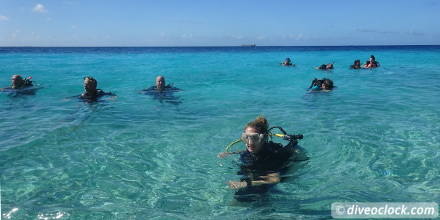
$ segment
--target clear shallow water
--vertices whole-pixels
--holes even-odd
[[[391,201],[398,202],[440,202],[440,110],[440,47],[435,46],[419,47],[268,47],[246,48],[0,48],[0,85],[7,86],[12,73],[29,75],[44,88],[39,90],[35,96],[11,97],[4,93],[0,94],[0,146],[1,208],[3,216],[13,219],[46,218],[84,219],[89,218],[143,219],[148,218],[168,219],[173,218],[189,219],[260,218],[330,218],[330,203],[352,201],[367,202]],[[259,115],[265,115],[271,124],[284,127],[288,132],[305,134],[300,145],[307,150],[308,161],[294,164],[283,182],[256,202],[242,203],[233,200],[233,192],[226,187],[226,181],[238,179],[236,157],[220,160],[215,156],[231,141],[239,136],[244,124]],[[174,95],[183,103],[176,105],[159,101],[137,92],[154,84],[154,76],[164,74],[167,81],[184,90]],[[100,89],[115,92],[119,97],[94,104],[89,104],[66,98],[82,93],[82,76],[92,75],[98,80]],[[333,92],[309,94],[306,89],[314,77],[327,77],[333,79],[337,87]],[[383,66],[373,70],[348,70],[354,59],[366,60],[372,53]],[[312,66],[335,61],[335,70],[328,72],[314,70]],[[298,67],[292,68],[277,65],[286,57],[291,57]]]

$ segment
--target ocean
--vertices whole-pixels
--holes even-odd
[[[3,219],[294,219],[331,219],[330,205],[335,202],[440,202],[440,46],[348,46],[341,47],[245,47],[61,48],[0,48],[0,87],[7,87],[13,74],[28,76],[41,87],[34,95],[17,95],[0,93],[0,139],[1,211]],[[216,156],[232,141],[240,137],[245,124],[260,115],[266,116],[271,126],[282,126],[288,133],[305,135],[299,143],[310,159],[293,163],[280,182],[270,191],[249,202],[237,201],[226,183],[231,180],[239,180],[237,156],[220,159]],[[117,94],[115,98],[105,98],[96,103],[83,103],[73,96],[81,94],[84,75],[97,78],[99,88]],[[161,99],[138,92],[153,85],[157,75],[164,75],[167,82],[181,89],[169,99]],[[332,78],[336,87],[332,92],[310,93],[307,89],[313,78]],[[382,66],[375,69],[352,70],[348,67],[358,58],[363,63],[373,54]],[[334,63],[335,70],[323,71],[313,69],[323,63]],[[288,68],[278,64],[289,56],[297,66]],[[233,150],[245,149],[243,144],[237,144]],[[286,142],[275,138],[275,142]]]

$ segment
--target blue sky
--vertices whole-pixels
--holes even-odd
[[[0,46],[222,46],[247,44],[291,46],[316,45],[385,45],[408,44],[440,44],[440,0],[378,0],[362,1],[336,0],[332,1],[320,0],[198,0],[191,1],[181,0],[20,0],[0,0]]]

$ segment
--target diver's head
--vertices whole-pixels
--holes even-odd
[[[360,66],[361,63],[359,59],[357,60],[355,60],[354,63],[355,66]]]
[[[25,83],[24,79],[19,75],[13,75],[11,78],[11,88],[16,89],[23,87]]]
[[[291,63],[291,59],[290,58],[286,58],[285,61],[285,63],[288,63],[286,64]]]
[[[264,117],[260,116],[255,119],[255,120],[250,122],[244,127],[244,131],[241,138],[246,145],[247,151],[255,154],[261,151],[261,150],[268,139],[268,128],[269,126],[267,121]]]
[[[311,86],[309,87],[312,88],[314,86],[321,87],[323,82],[324,81],[320,79],[316,79],[316,77],[312,82]]]
[[[96,92],[97,84],[97,80],[90,76],[86,76],[85,78],[84,76],[84,83],[83,81],[84,86],[84,90],[87,92]]]
[[[369,59],[370,62],[374,62],[375,60],[375,56],[373,55],[371,55]]]
[[[156,77],[156,88],[159,90],[163,90],[165,87],[165,78],[162,76],[160,75]]]
[[[329,79],[325,78],[322,81],[321,88],[325,90],[332,90],[334,86],[333,85],[333,81]]]
[[[333,69],[333,64],[327,64],[326,67],[326,69]]]

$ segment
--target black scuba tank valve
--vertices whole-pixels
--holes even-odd
[[[285,135],[284,135],[283,139],[286,140],[290,141],[294,141],[299,139],[303,139],[303,135],[301,134],[291,135],[287,134]]]

